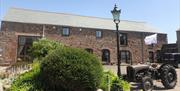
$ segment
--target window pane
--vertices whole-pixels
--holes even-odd
[[[120,33],[120,45],[127,45],[127,34],[123,33]]]
[[[130,58],[129,52],[127,51],[126,54],[127,56],[126,57],[128,61]]]
[[[99,37],[97,38],[102,37],[102,32],[100,31],[96,31],[96,37]]]
[[[3,50],[4,49],[0,48],[0,58],[2,56]]]
[[[107,49],[103,49],[102,52],[102,61],[104,62],[108,62],[106,63],[110,62],[110,51]]]
[[[28,53],[29,53],[29,50],[33,43],[33,41],[35,41],[39,39],[41,37],[35,36],[18,36],[18,44],[17,57],[21,59],[22,60],[30,60],[30,57]]]
[[[149,58],[150,62],[154,62],[154,54],[151,50],[149,53]]]
[[[124,60],[126,59],[126,52],[121,52],[121,59]]]
[[[64,36],[68,36],[69,34],[69,28],[63,28],[63,34]]]
[[[19,45],[24,45],[26,41],[25,37],[21,36],[23,37],[19,37]]]
[[[131,56],[130,52],[125,50],[126,51],[121,51],[120,53],[120,57],[122,61],[123,62],[130,63]]]

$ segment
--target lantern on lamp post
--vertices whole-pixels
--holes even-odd
[[[117,44],[117,74],[119,78],[121,75],[121,71],[120,67],[121,61],[120,56],[120,52],[119,48],[120,50],[119,45],[119,29],[118,31],[119,25],[118,25],[120,22],[120,16],[121,10],[117,10],[117,6],[115,5],[113,10],[111,12],[113,16],[114,23],[116,24],[116,30]]]

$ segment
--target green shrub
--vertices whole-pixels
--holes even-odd
[[[110,85],[111,87],[112,82],[111,84],[112,79],[114,79],[116,77],[112,72],[108,71],[107,72],[103,72],[102,80],[100,86],[101,89],[103,89],[103,91],[108,91],[108,85]]]
[[[22,74],[17,78],[13,82],[11,86],[10,91],[43,91],[41,87],[41,83],[39,77],[40,79],[39,75],[40,71],[40,65],[38,61],[37,60],[34,64],[33,62],[32,70],[23,74]]]
[[[43,85],[46,90],[47,91],[62,91],[62,89],[65,91],[95,91],[99,86],[101,81],[102,75],[102,70],[103,72],[102,66],[99,60],[94,55],[79,49],[66,47],[62,47],[64,48],[59,48],[48,55],[46,56],[42,62],[41,67],[41,74],[42,80],[44,84]]]
[[[127,82],[118,77],[111,72],[109,70],[108,72],[104,72],[103,75],[102,79],[103,77],[103,79],[101,83],[100,88],[104,90],[102,91],[108,91],[108,83],[110,87],[109,87],[111,91],[122,91],[119,89],[123,89],[123,91],[130,91],[130,84]]]
[[[117,77],[115,77],[112,81],[111,87],[111,91],[130,91],[130,84],[129,83],[125,81],[120,78],[120,79]]]
[[[34,58],[36,58],[44,61],[34,61],[32,70],[23,74],[22,74],[13,82],[11,87],[11,91],[93,91],[98,88],[99,85],[101,81],[102,75],[102,66],[100,62],[94,55],[90,54],[89,53],[79,49],[66,47],[62,47],[63,45],[57,42],[48,40],[46,39],[42,39],[38,41],[33,43],[33,46],[30,51]]]
[[[40,59],[44,57],[49,53],[58,47],[62,47],[63,45],[60,43],[52,40],[48,40],[48,39],[43,38],[37,41],[33,42],[33,44],[29,51],[31,56],[34,58],[36,58]]]

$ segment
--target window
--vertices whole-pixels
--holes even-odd
[[[102,36],[102,31],[96,31],[96,36],[97,38],[101,38]]]
[[[39,39],[41,37],[35,36],[18,36],[18,47],[17,54],[18,58],[20,58],[22,60],[30,60],[30,58],[29,53],[28,53],[30,48],[31,48],[33,41],[35,41]]]
[[[107,49],[103,49],[102,52],[102,61],[108,63],[110,62],[110,51]]]
[[[154,59],[161,60],[161,50],[157,50],[155,54],[156,54],[155,57],[156,58]]]
[[[2,56],[3,50],[4,49],[0,48],[0,58]],[[1,58],[0,60],[1,62]]]
[[[154,62],[154,52],[150,51],[149,52],[149,60],[151,63]]]
[[[123,50],[124,51],[120,51],[120,57],[122,62],[126,63],[130,63],[131,57],[131,53],[129,51]]]
[[[89,48],[86,48],[85,50],[90,53],[93,53],[93,49]]]
[[[62,33],[63,36],[69,36],[70,32],[69,28],[65,28],[64,26]]]
[[[120,45],[127,45],[128,43],[127,39],[128,41],[127,37],[127,34],[123,33],[120,33]]]

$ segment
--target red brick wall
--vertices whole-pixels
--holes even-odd
[[[27,34],[25,35],[31,34],[38,35],[42,35],[43,26],[45,26],[45,37],[49,38],[50,39],[56,40],[61,42],[68,46],[76,47],[81,48],[92,48],[94,52],[99,58],[101,60],[102,53],[102,49],[109,49],[110,51],[110,59],[112,63],[116,63],[117,62],[116,39],[116,32],[111,30],[93,29],[88,28],[70,27],[70,36],[62,36],[61,33],[63,27],[67,27],[65,26],[50,25],[32,24],[21,23],[9,22],[4,22],[6,21],[2,22],[1,30],[4,31],[12,31],[16,32],[16,36],[23,34]],[[132,59],[133,63],[138,63],[142,61],[142,55],[144,59],[143,60],[146,61],[148,57],[148,52],[151,50],[155,52],[155,51],[160,49],[162,45],[167,43],[167,35],[165,34],[158,34],[158,44],[152,49],[148,49],[148,46],[144,44],[144,37],[153,33],[129,32],[131,31],[122,31],[120,32],[127,33],[128,39],[128,45],[126,46],[122,46],[121,45],[120,50],[128,50],[130,51],[132,55]],[[103,38],[96,38],[96,30],[104,31],[102,33]]]
[[[0,31],[0,49],[2,50],[0,54],[1,55],[0,58],[0,65],[8,65],[15,62],[16,61],[16,57],[17,43],[17,36],[15,36],[15,32],[11,32],[5,31],[7,32],[3,31]]]

